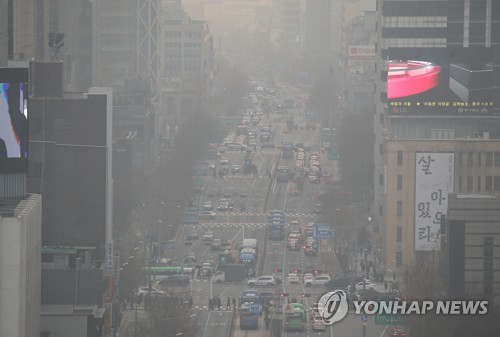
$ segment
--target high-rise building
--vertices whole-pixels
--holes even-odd
[[[7,0],[0,0],[0,67],[4,67],[7,66],[8,55],[9,49],[9,27],[8,23],[9,17],[9,4]]]
[[[403,269],[412,263],[427,263],[440,248],[439,242],[441,214],[445,214],[447,201],[440,196],[446,196],[448,192],[500,194],[500,162],[495,162],[496,149],[500,144],[500,125],[498,93],[500,87],[499,74],[500,37],[500,2],[490,0],[419,1],[385,0],[378,2],[378,19],[377,68],[374,158],[375,162],[373,216],[382,233],[383,240],[377,248],[386,269]],[[442,177],[440,181],[432,177]]]
[[[0,200],[0,326],[0,336],[17,336],[36,337],[40,336],[41,270],[41,252],[42,196],[35,194],[31,194],[21,198],[6,200]]]
[[[177,122],[184,116],[188,116],[200,110],[204,102],[208,99],[211,89],[210,85],[213,78],[213,60],[214,56],[213,39],[207,22],[200,20],[191,20],[179,3],[174,2],[164,8],[162,42],[163,46],[162,90],[163,105],[166,111],[165,122]]]
[[[62,91],[63,64],[59,62],[46,63],[34,62],[30,70],[33,78],[31,97],[29,101],[30,112],[29,127],[29,170],[27,188],[30,193],[41,193],[44,197],[43,227],[42,243],[47,246],[89,246],[97,248],[96,258],[103,258],[104,244],[111,241],[112,207],[111,148],[112,144],[111,89],[93,88],[87,93],[66,93]]]

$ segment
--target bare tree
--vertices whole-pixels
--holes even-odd
[[[147,314],[147,320],[138,323],[138,335],[145,337],[174,337],[178,336],[187,337],[192,337],[197,336],[199,332],[198,317],[196,311],[190,307],[189,298],[183,297],[170,292],[167,296],[156,296],[149,299]]]

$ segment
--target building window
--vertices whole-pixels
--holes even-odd
[[[396,266],[398,267],[402,267],[402,252],[398,251],[400,252],[396,252]]]
[[[470,193],[473,191],[473,178],[472,176],[468,176],[467,178],[467,182],[466,185],[467,183],[466,189],[467,187],[467,192]]]
[[[462,176],[458,176],[458,191],[461,192],[462,192]]]
[[[402,166],[403,164],[403,151],[397,151],[397,164],[398,166]]]
[[[473,167],[473,152],[471,151],[470,150],[467,154],[467,167]]]
[[[477,191],[480,192],[481,192],[482,187],[481,184],[481,176],[478,176],[477,179]]]
[[[486,160],[485,166],[488,167],[492,167],[493,165],[493,152],[489,151],[485,153],[487,154],[486,155],[485,162]]]
[[[483,153],[479,152],[477,154],[477,161],[478,167],[481,167],[482,165],[482,154]]]
[[[397,226],[396,229],[396,242],[402,242],[402,228],[401,226]]]
[[[488,192],[492,192],[493,190],[493,177],[491,176],[485,176],[485,191]]]
[[[494,191],[496,192],[500,191],[500,176],[495,176],[494,179],[493,183],[494,187]]]
[[[494,166],[496,167],[500,167],[500,152],[494,152]]]
[[[458,154],[458,167],[462,167],[463,155],[462,151],[461,153],[460,151]]]
[[[397,191],[402,191],[403,177],[402,175],[397,175]]]
[[[397,203],[397,216],[402,216],[403,210],[403,204],[401,200],[398,200]]]

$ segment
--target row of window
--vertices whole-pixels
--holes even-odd
[[[201,32],[184,32],[184,35],[183,32],[175,31],[168,31],[166,32],[165,33],[165,37],[168,38],[183,38],[181,37],[188,38],[201,38],[202,34]]]
[[[165,45],[168,48],[181,48],[184,44],[184,48],[199,48],[201,47],[201,43],[190,43],[172,42],[166,42]]]
[[[167,53],[166,56],[167,60],[169,58],[182,58],[189,59],[193,58],[195,59],[199,59],[201,58],[201,54],[185,54],[183,55],[179,53]]]
[[[412,27],[416,28],[433,27],[447,27],[447,16],[390,16],[388,17],[384,17],[383,22],[383,27]]]

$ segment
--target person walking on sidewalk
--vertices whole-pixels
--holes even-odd
[[[230,298],[228,295],[226,304],[226,308],[228,311],[231,307],[231,303]]]

